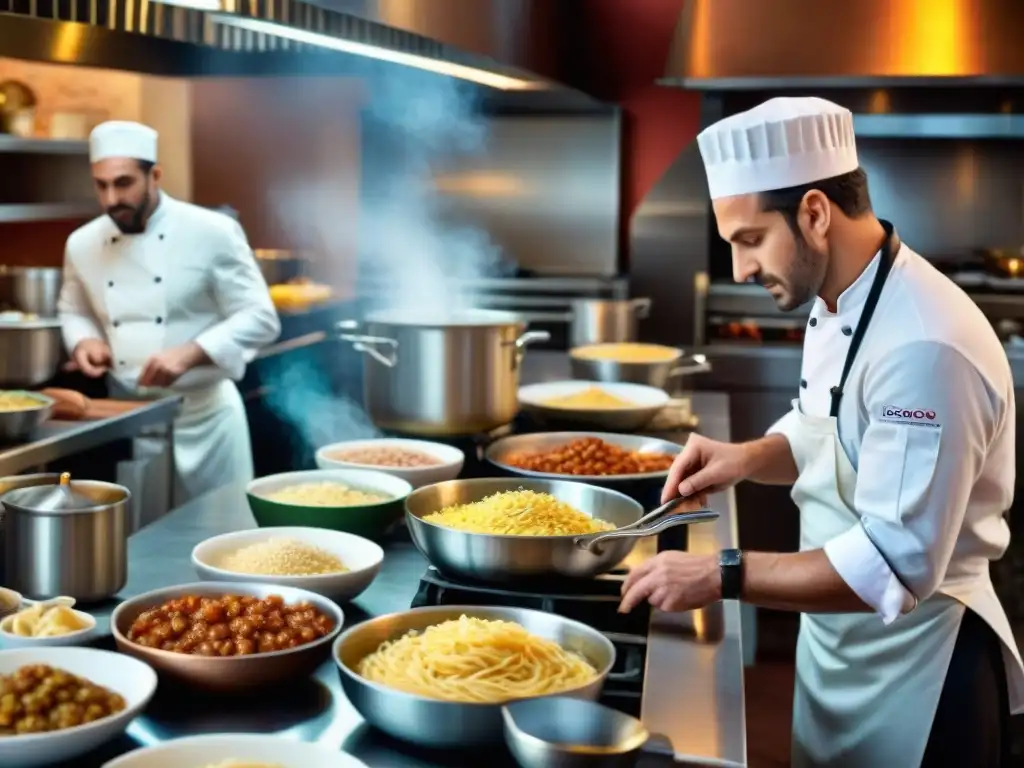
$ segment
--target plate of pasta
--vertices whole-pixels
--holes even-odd
[[[96,634],[96,620],[87,613],[74,609],[75,601],[71,598],[62,597],[40,602],[26,602],[21,609],[0,619],[0,643],[6,648],[51,647],[78,645],[88,643]]]
[[[282,736],[259,734],[217,734],[174,739],[159,745],[135,750],[104,764],[103,768],[369,768],[362,761],[334,747],[318,743],[309,743]]]

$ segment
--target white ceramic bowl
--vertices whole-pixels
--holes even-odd
[[[384,556],[383,549],[372,541],[351,533],[308,527],[276,527],[255,529],[224,534],[203,541],[193,549],[191,559],[197,573],[203,581],[219,581],[264,583],[304,589],[317,593],[336,601],[352,600],[367,588],[379,572]],[[276,538],[299,540],[327,551],[339,558],[350,570],[344,573],[300,576],[277,576],[240,573],[219,568],[218,564],[224,557],[246,546]]]
[[[518,397],[521,407],[528,412],[546,421],[577,424],[609,430],[633,431],[641,429],[668,404],[670,397],[663,389],[639,384],[573,380],[568,380],[522,386],[518,391]],[[590,388],[596,388],[631,403],[629,407],[604,409],[565,408],[548,404],[551,399],[567,396],[581,392]]]
[[[298,741],[284,736],[245,734],[217,734],[175,739],[162,744],[133,751],[104,764],[103,768],[199,768],[232,759],[282,765],[286,768],[368,768],[365,763],[339,750],[318,744]]]
[[[128,656],[100,649],[63,647],[59,648],[36,648],[0,651],[0,675],[10,674],[26,664],[42,664],[61,669],[119,694],[125,699],[126,708],[121,712],[101,720],[64,730],[37,734],[0,737],[0,764],[6,768],[32,768],[49,765],[80,756],[123,733],[131,722],[148,704],[157,687],[157,675],[149,665]]]
[[[7,616],[0,620],[0,646],[5,649],[28,648],[47,648],[82,645],[91,641],[97,634],[95,618],[88,613],[72,608],[73,613],[88,626],[80,630],[58,636],[48,637],[27,637],[14,634],[9,630],[13,614]]]
[[[419,440],[392,438],[381,438],[339,442],[322,447],[315,454],[316,465],[322,469],[370,469],[383,472],[407,481],[415,488],[455,479],[461,471],[465,460],[464,453],[457,448],[440,443]],[[391,448],[419,452],[432,456],[443,463],[434,466],[420,467],[396,467],[356,463],[332,458],[330,454],[340,451]]]

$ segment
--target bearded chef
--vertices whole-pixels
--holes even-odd
[[[117,385],[128,389],[169,388],[183,395],[182,413],[175,424],[176,502],[181,503],[227,483],[249,481],[254,473],[247,419],[241,397],[232,380],[239,380],[258,350],[275,339],[281,329],[265,283],[241,227],[228,216],[173,199],[160,189],[156,131],[139,123],[114,121],[98,125],[89,137],[92,174],[97,194],[106,214],[77,229],[67,240],[59,312],[72,365],[91,378],[111,374]]]
[[[989,563],[1004,556],[1010,537],[1004,515],[1013,498],[1015,463],[1015,408],[1013,383],[1007,357],[989,322],[966,294],[900,240],[893,226],[872,213],[865,172],[859,166],[851,112],[820,98],[778,98],[714,124],[698,137],[720,236],[731,244],[735,281],[761,283],[785,312],[810,302],[799,385],[792,409],[759,440],[734,445],[693,436],[672,467],[663,498],[700,496],[744,481],[792,485],[792,497],[801,512],[799,553],[725,551],[713,556],[664,551],[628,576],[621,608],[628,611],[645,599],[664,611],[702,608],[719,599],[742,600],[758,606],[801,612],[793,727],[793,765],[860,768],[1007,765],[1008,715],[1024,710],[1024,671],[1009,623],[991,585]]]

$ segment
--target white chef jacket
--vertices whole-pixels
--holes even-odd
[[[239,380],[259,349],[275,340],[280,331],[280,323],[265,282],[239,224],[222,214],[180,201],[163,194],[143,233],[125,236],[105,214],[73,232],[66,245],[63,284],[58,305],[65,344],[70,352],[82,339],[106,339],[113,353],[113,374],[123,384],[133,390],[146,361],[154,353],[195,340],[215,364],[187,371],[171,388],[183,392],[204,389],[226,379]]]
[[[842,579],[889,624],[905,609],[941,591],[981,611],[1009,647],[1004,655],[1011,680],[1021,676],[1008,623],[993,594],[990,584],[977,588],[979,571],[987,583],[988,562],[1001,558],[1011,538],[1004,514],[1013,499],[1015,475],[1015,407],[1013,379],[1007,356],[989,321],[967,294],[904,244],[899,251],[845,386],[837,420],[840,443],[858,474],[853,499],[848,500],[862,521],[826,543],[823,549]],[[845,358],[880,261],[878,254],[859,277],[839,298],[833,314],[820,298],[815,301],[806,328],[799,395],[794,407],[814,416],[829,416],[831,388],[839,383]],[[797,423],[793,410],[768,430],[783,435]],[[1024,689],[1011,683],[1011,704],[1016,712],[1024,705]]]

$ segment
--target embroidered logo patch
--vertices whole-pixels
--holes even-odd
[[[882,406],[881,421],[909,425],[937,427],[941,426],[937,419],[937,415],[934,410],[909,408],[889,405]]]

